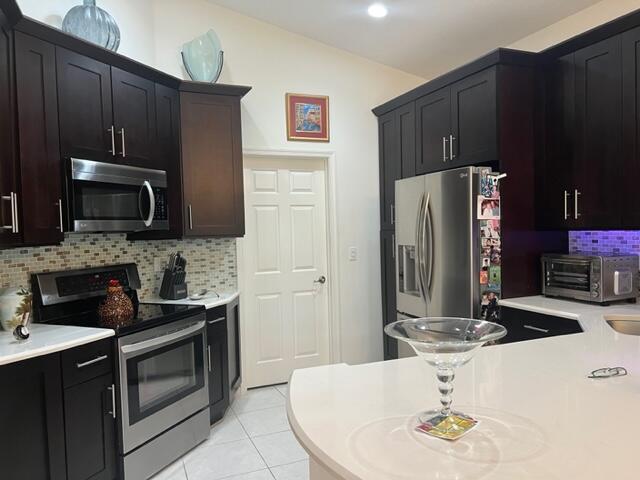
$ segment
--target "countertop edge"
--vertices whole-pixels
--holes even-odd
[[[115,332],[110,329],[94,329],[94,332],[83,337],[58,343],[54,345],[37,348],[15,354],[0,356],[0,366],[14,363],[66,350],[115,336]]]
[[[156,294],[142,299],[141,302],[146,303],[175,304],[182,305],[203,305],[207,310],[209,309],[228,304],[235,300],[239,297],[240,293],[238,290],[232,293],[224,293],[217,297],[207,297],[203,299],[196,300],[192,300],[188,298],[177,300],[162,299]]]

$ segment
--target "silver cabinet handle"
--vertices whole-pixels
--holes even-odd
[[[450,158],[452,160],[456,158],[456,156],[454,153],[454,141],[457,139],[451,133],[449,137]]]
[[[582,194],[576,189],[573,191],[575,192],[574,199],[574,218],[577,220],[581,215],[579,212],[578,203],[579,205],[579,196]]]
[[[79,369],[98,363],[107,359],[109,357],[106,355],[101,355],[91,360],[81,363],[76,363],[76,367]]]
[[[113,125],[107,130],[110,134],[111,138],[111,150],[108,152],[112,154],[112,156],[116,156],[117,155],[115,143],[115,129]]]
[[[544,333],[549,333],[549,331],[550,330],[524,324],[526,325],[523,325],[523,328],[527,329]]]
[[[318,279],[314,280],[313,284],[325,284],[326,282],[326,277],[324,276],[320,276]]]
[[[392,234],[392,258],[395,259],[395,249],[396,251],[395,242],[395,234]]]
[[[59,229],[60,233],[64,233],[63,219],[63,215],[62,200],[60,199],[58,199],[57,205],[58,203],[59,217]]]
[[[209,345],[207,346],[208,364],[208,371],[210,372],[212,371],[211,352],[211,346]]]
[[[116,406],[115,389],[115,385],[112,384],[108,389],[111,393],[111,401],[112,399],[111,410],[107,413],[111,414],[114,419],[116,418]]]
[[[446,162],[448,158],[447,155],[447,141],[446,137],[442,137],[443,156],[443,162]]]
[[[568,192],[569,191],[564,190],[564,218],[566,221],[569,217],[568,206],[568,199],[570,195]]]
[[[391,204],[390,208],[391,212],[391,224],[393,225],[395,222],[395,211],[394,204]]]
[[[19,233],[18,224],[17,201],[17,196],[18,195],[11,191],[9,196],[2,196],[0,200],[8,201],[10,202],[11,214],[11,225],[3,225],[0,229],[6,230],[10,230],[12,234]]]
[[[210,325],[219,323],[226,320],[226,317],[220,317],[213,320],[208,320],[207,323],[208,324]]]
[[[188,206],[189,225],[189,229],[192,230],[193,230],[193,225],[192,210],[192,206],[190,203]]]
[[[121,154],[124,159],[126,156],[126,150],[125,131],[124,127],[120,129],[119,133],[121,136],[121,147],[122,149]]]

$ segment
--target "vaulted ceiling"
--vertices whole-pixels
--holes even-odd
[[[374,19],[367,14],[367,8],[374,0],[208,0],[211,2],[319,41],[387,65],[427,78],[432,78],[498,47],[506,46],[557,21],[596,3],[597,0],[379,0],[387,6],[389,14],[383,19]]]

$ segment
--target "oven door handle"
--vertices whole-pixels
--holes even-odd
[[[192,325],[178,331],[147,340],[128,345],[124,345],[120,347],[122,354],[126,357],[136,354],[144,353],[149,350],[165,346],[191,336],[194,336],[195,333],[203,330],[205,326],[205,321],[201,321],[193,325]]]
[[[145,226],[149,228],[152,224],[155,213],[155,198],[153,190],[149,181],[145,180],[142,185],[141,189],[139,193],[138,206],[140,215],[142,218]],[[142,204],[141,200],[143,191],[145,189],[149,197],[149,213],[147,218],[145,220],[142,210]]]

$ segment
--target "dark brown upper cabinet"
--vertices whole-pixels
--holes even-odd
[[[384,115],[379,120],[380,181],[381,203],[381,229],[386,230],[394,229],[395,213],[395,180],[415,176],[416,157],[415,152],[415,103],[410,103]]]
[[[460,80],[416,100],[415,108],[416,114],[416,174],[424,174],[456,167],[489,163],[498,161],[498,133],[497,67],[491,67]]]
[[[90,58],[62,48],[56,48],[59,113],[61,152],[64,158],[70,157],[107,162],[115,162],[117,153],[116,146],[116,134],[113,122],[112,103],[111,70],[110,66]]]
[[[576,160],[574,164],[573,175],[576,180],[573,201],[573,215],[578,227],[599,228],[617,228],[621,226],[621,181],[625,174],[623,170],[624,162],[621,154],[622,142],[622,85],[621,36],[616,36],[575,52],[576,84],[576,141],[575,150]]]
[[[547,78],[546,154],[540,165],[538,195],[543,211],[539,214],[541,228],[602,229],[629,228],[640,226],[626,211],[631,209],[624,199],[635,198],[635,186],[632,180],[635,166],[633,132],[636,127],[635,100],[634,55],[629,49],[623,62],[622,48],[623,36],[617,35],[593,44],[558,58],[549,66]],[[634,49],[633,43],[630,39],[625,48]],[[623,103],[623,82],[625,86],[625,99]]]
[[[63,171],[60,153],[57,109],[55,47],[50,43],[15,31],[16,78],[19,136],[19,159],[21,186],[21,198],[20,207],[23,244],[56,244],[63,240],[62,197],[62,181]]]
[[[119,161],[126,164],[146,168],[162,169],[165,165],[159,162],[155,154],[156,128],[155,107],[155,84],[150,81],[116,68],[112,66],[111,73],[113,108],[113,122],[115,129],[116,145]]]
[[[451,138],[451,118],[450,87],[445,87],[419,99],[415,102],[416,120],[416,165],[415,169],[417,174],[423,174],[449,168],[447,163],[450,159],[449,143]]]
[[[19,219],[16,219],[16,203],[22,199],[19,193],[16,142],[16,114],[15,105],[14,74],[13,33],[7,26],[7,20],[0,11],[0,113],[0,165],[0,247],[9,247],[21,244]]]
[[[400,146],[399,125],[399,117],[394,110],[380,117],[378,126],[379,132],[380,171],[381,219],[381,228],[385,230],[394,229],[395,181],[402,178],[401,171]]]
[[[244,214],[240,96],[220,95],[183,91],[180,96],[184,210],[184,235],[188,237],[207,236],[244,236]]]
[[[454,166],[462,166],[492,162],[498,160],[497,102],[497,67],[487,69],[453,84],[451,88],[451,134],[449,146],[449,165]]]
[[[622,34],[622,75],[623,84],[622,123],[624,171],[621,182],[622,188],[622,225],[632,228],[640,228],[640,197],[637,193],[638,180],[640,176],[640,27],[628,31]]]

